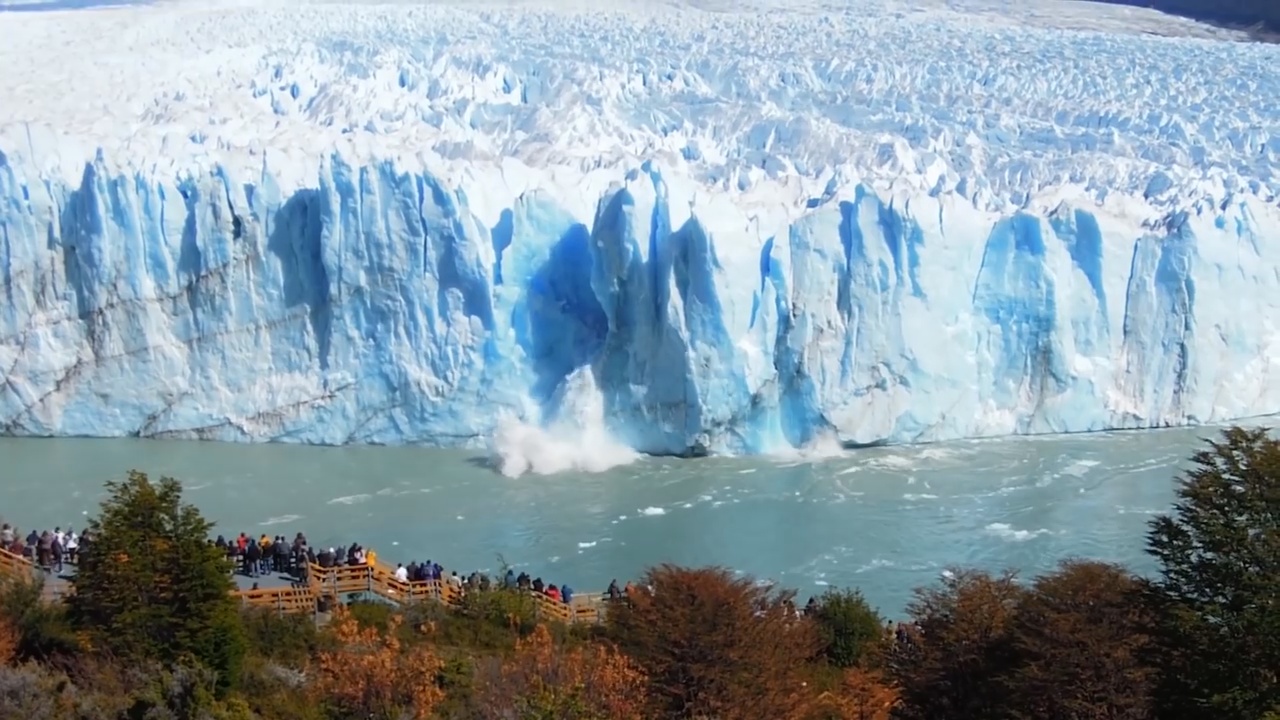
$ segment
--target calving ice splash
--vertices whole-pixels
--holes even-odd
[[[575,369],[566,377],[552,406],[553,416],[546,418],[541,417],[542,410],[535,404],[525,416],[505,411],[499,418],[492,442],[492,449],[498,460],[498,468],[504,475],[515,477],[526,473],[551,474],[570,470],[601,472],[633,461],[639,457],[634,450],[616,441],[609,432],[603,396],[595,385],[594,376],[587,367]]]
[[[1230,34],[1136,10],[1047,3],[1024,16],[968,2],[963,13],[929,0],[891,5],[850,1],[847,5],[734,6],[623,4],[607,14],[567,5],[184,4],[74,12],[0,13],[0,240],[0,432],[323,443],[493,444],[505,473],[601,469],[646,453],[762,453],[832,445],[1198,423],[1278,412],[1280,92],[1280,47],[1231,42]]]

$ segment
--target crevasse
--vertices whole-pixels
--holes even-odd
[[[181,180],[111,170],[101,158],[86,165],[79,186],[43,180],[0,153],[0,433],[340,443],[476,444],[491,434],[502,412],[550,423],[560,412],[566,379],[586,367],[600,390],[609,429],[622,442],[649,453],[771,452],[833,433],[847,443],[906,442],[1018,433],[1069,432],[1199,423],[1280,411],[1280,382],[1275,382],[1280,260],[1264,229],[1280,227],[1277,208],[1248,196],[1170,214],[1162,224],[1142,227],[1084,206],[997,215],[950,194],[885,197],[860,184],[819,199],[782,233],[728,232],[722,206],[692,206],[654,164],[619,178],[590,218],[577,217],[550,190],[531,190],[509,200],[491,227],[468,207],[468,190],[388,163],[354,166],[337,155],[322,162],[316,186],[283,194],[266,166],[256,178],[234,178],[223,168]]]

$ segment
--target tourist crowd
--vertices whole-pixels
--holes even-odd
[[[0,529],[0,547],[14,555],[26,558],[42,569],[58,573],[63,572],[65,563],[74,564],[81,548],[92,540],[87,533],[83,536],[79,535],[70,527],[65,531],[59,527],[41,532],[33,530],[24,538],[17,527],[4,522]]]
[[[284,536],[261,535],[257,540],[245,532],[230,541],[220,534],[212,543],[227,553],[237,571],[249,578],[279,573],[304,582],[311,564],[324,569],[340,567],[377,567],[377,553],[354,542],[346,548],[336,547],[316,549],[309,544],[304,534],[299,532],[291,542]],[[574,590],[566,584],[546,584],[541,577],[534,578],[526,573],[508,569],[500,581],[495,581],[486,573],[476,571],[464,578],[454,571],[446,575],[443,566],[429,559],[424,562],[412,561],[409,565],[397,564],[392,574],[399,582],[446,582],[462,591],[486,591],[498,588],[532,591],[566,604],[573,602]],[[616,580],[610,587],[617,591]]]

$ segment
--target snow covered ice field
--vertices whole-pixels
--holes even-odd
[[[617,3],[452,1],[403,4],[181,1],[114,9],[0,13],[0,434],[125,436],[323,443],[496,444],[506,473],[604,468],[643,453],[772,453],[830,445],[1192,424],[1280,412],[1280,176],[1280,46],[1236,42],[1238,34],[1138,9],[1080,3],[979,0]]]

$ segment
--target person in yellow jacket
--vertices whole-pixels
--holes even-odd
[[[366,553],[366,564],[371,567],[376,567],[376,558],[377,556],[375,550],[367,550]]]

